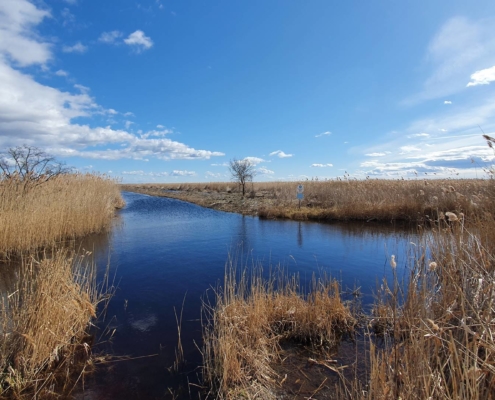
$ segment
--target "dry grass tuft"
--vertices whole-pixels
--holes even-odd
[[[75,256],[66,250],[60,250],[39,260],[32,257],[23,260],[18,275],[18,281],[10,291],[2,294],[0,316],[0,397],[29,398],[43,398],[47,396],[55,396],[54,389],[61,396],[69,388],[64,386],[68,384],[73,370],[84,366],[90,357],[92,340],[87,334],[88,323],[96,317],[96,309],[100,298],[96,286],[94,265],[85,261],[84,256]]]
[[[261,270],[253,271],[250,276],[246,270],[239,277],[231,259],[225,275],[224,287],[215,291],[215,305],[204,303],[203,340],[204,381],[215,391],[216,398],[223,399],[248,398],[271,399],[276,398],[276,382],[281,380],[274,371],[274,364],[281,361],[281,349],[280,345],[282,341],[293,341],[305,343],[321,350],[330,349],[338,343],[342,335],[353,331],[356,323],[348,307],[341,301],[338,283],[327,278],[313,279],[310,292],[305,296],[300,293],[298,280],[294,277],[289,279],[283,273],[271,274],[270,279],[263,279]]]
[[[7,258],[13,255],[38,249],[51,247],[57,245],[61,241],[74,238],[101,231],[109,227],[116,208],[123,206],[123,201],[116,183],[106,177],[92,174],[64,174],[56,177],[40,185],[31,184],[27,181],[14,178],[0,180],[0,257]]]

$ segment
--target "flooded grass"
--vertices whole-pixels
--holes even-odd
[[[223,286],[215,291],[214,305],[205,301],[203,312],[204,319],[203,332],[203,360],[204,366],[203,377],[206,384],[213,389],[213,398],[225,399],[246,398],[274,399],[279,398],[279,388],[285,381],[276,371],[283,363],[285,351],[283,347],[286,343],[302,344],[329,355],[344,334],[353,333],[356,322],[348,306],[341,301],[339,283],[329,278],[312,279],[308,294],[302,293],[299,281],[296,277],[289,277],[282,272],[272,273],[268,278],[264,278],[261,269],[237,271],[234,261],[230,260],[227,267]]]

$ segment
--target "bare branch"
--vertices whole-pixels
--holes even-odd
[[[0,169],[1,174],[0,178],[9,179],[17,178],[24,181],[33,183],[37,185],[47,181],[58,175],[70,172],[63,163],[57,162],[53,156],[36,147],[25,145],[14,147],[0,153]]]

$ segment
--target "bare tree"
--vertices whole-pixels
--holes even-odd
[[[17,178],[23,181],[40,184],[49,180],[58,175],[69,172],[63,163],[57,162],[53,156],[36,147],[24,145],[23,146],[13,147],[0,153],[0,172],[2,176],[0,178],[9,179]]]
[[[252,181],[256,173],[254,166],[249,160],[239,160],[235,159],[230,160],[229,165],[229,172],[230,170],[232,180],[238,182],[242,189],[242,195],[245,196],[245,187],[246,183]]]

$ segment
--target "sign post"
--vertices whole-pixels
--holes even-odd
[[[301,202],[304,198],[304,186],[301,184],[300,183],[297,187],[297,198],[299,201],[299,210],[301,207]]]

